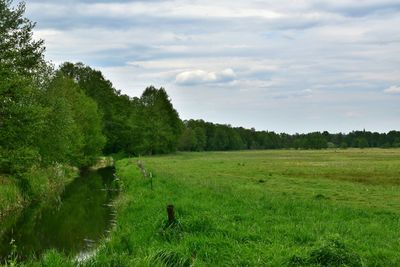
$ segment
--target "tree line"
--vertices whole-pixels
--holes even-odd
[[[261,149],[314,149],[337,148],[345,148],[352,147],[356,148],[379,147],[383,148],[396,147],[400,147],[400,131],[391,131],[387,133],[382,133],[366,131],[354,131],[347,134],[341,133],[331,134],[326,131],[322,132],[315,132],[304,134],[296,134],[276,133],[272,131],[257,131],[254,129],[246,129],[242,127],[233,127],[229,125],[211,123],[200,120],[188,120],[184,122],[185,128],[181,136],[179,144],[179,150],[186,151],[201,151],[234,150]]]

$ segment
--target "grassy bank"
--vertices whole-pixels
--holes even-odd
[[[60,165],[56,165],[46,168],[33,167],[27,172],[22,174],[18,179],[12,176],[0,176],[0,220],[1,224],[0,231],[0,236],[5,229],[7,229],[7,225],[12,223],[22,209],[33,202],[45,202],[57,200],[64,189],[65,185],[72,181],[77,176],[77,170],[73,168]]]
[[[23,208],[33,202],[51,201],[59,198],[66,185],[70,183],[73,179],[77,177],[79,171],[77,168],[58,164],[44,168],[34,166],[27,172],[22,174],[18,179],[12,176],[0,176],[0,221],[11,214],[16,213]],[[96,170],[114,165],[114,161],[112,157],[99,157],[96,163],[89,167],[90,170]],[[2,229],[0,227],[0,235]]]
[[[10,178],[11,177],[0,176],[0,226],[1,224],[0,231],[0,237],[5,230],[9,227],[9,225],[13,224],[14,220],[8,219],[6,220],[11,214],[16,213],[21,210],[24,206],[25,202],[16,183],[14,179]]]
[[[22,204],[23,200],[21,196],[20,192],[14,180],[8,177],[1,177],[0,175],[0,218],[1,218],[7,214],[8,214],[13,210],[18,209]]]
[[[142,177],[135,159],[118,160],[116,167],[123,191],[117,201],[117,226],[111,237],[100,246],[96,255],[82,266],[306,266],[400,266],[400,260],[400,196],[400,150],[367,149],[363,150],[352,150],[294,151],[252,151],[238,152],[180,153],[176,155],[140,158],[153,177],[153,190],[150,179]],[[50,266],[60,265],[72,266],[74,262],[53,251],[46,254],[37,265]],[[169,227],[166,221],[166,208],[167,204],[175,204],[177,221]]]

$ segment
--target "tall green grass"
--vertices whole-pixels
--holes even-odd
[[[9,178],[1,177],[0,178],[0,219],[5,216],[12,210],[16,209],[22,205],[23,200],[19,190],[14,180]]]

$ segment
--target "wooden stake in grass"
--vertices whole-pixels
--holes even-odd
[[[168,205],[167,208],[168,221],[168,225],[172,225],[175,221],[175,219],[174,206],[172,205]]]
[[[137,163],[137,165],[140,169],[144,178],[147,178],[147,173],[143,163],[141,162],[143,161],[138,160]]]

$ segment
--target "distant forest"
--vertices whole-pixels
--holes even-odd
[[[253,129],[247,129],[240,127],[232,127],[229,125],[216,124],[199,120],[190,120],[184,122],[185,128],[180,139],[179,150],[196,151],[230,150],[253,149],[314,149],[337,148],[345,148],[352,147],[356,148],[379,147],[383,148],[396,147],[400,147],[400,131],[391,131],[387,133],[381,133],[366,131],[356,131],[346,134],[341,133],[331,134],[326,131],[322,132],[315,132],[304,134],[295,134],[277,133],[270,131],[257,131]]]
[[[48,166],[56,163],[67,164],[80,167],[91,165],[99,155],[119,153],[127,155],[140,155],[163,154],[178,151],[197,151],[294,148],[299,149],[318,149],[338,147],[400,147],[400,132],[374,133],[367,131],[357,131],[346,134],[331,134],[327,132],[319,132],[293,135],[239,128],[197,120],[182,121],[163,87],[159,89],[149,86],[140,97],[130,97],[115,89],[110,81],[104,78],[101,72],[83,64],[64,63],[57,69],[44,59],[44,46],[42,40],[37,41],[32,39],[32,34],[35,24],[23,17],[26,8],[21,4],[12,9],[10,1],[0,0],[0,135],[0,174],[16,174],[25,172],[33,166]]]

